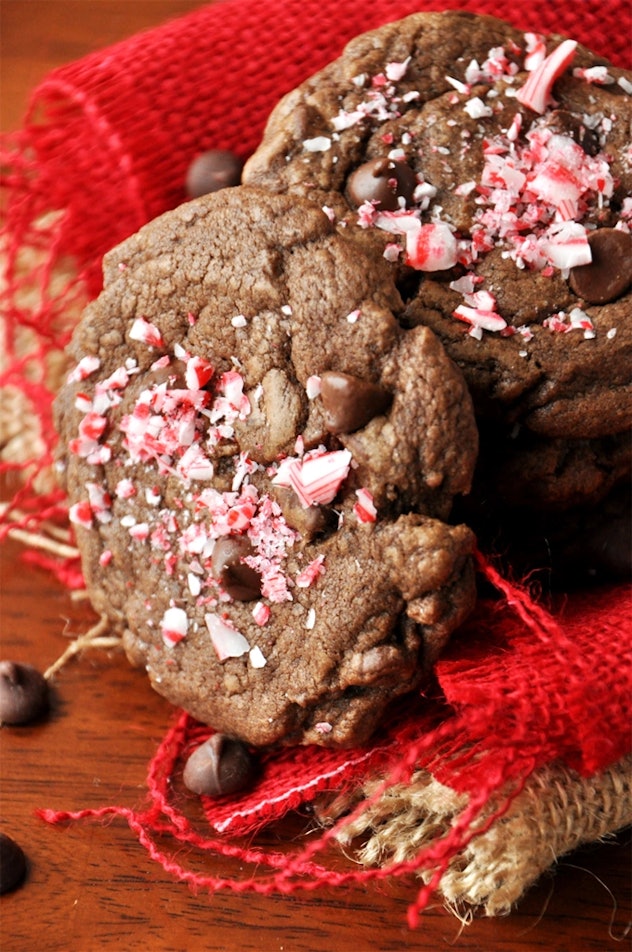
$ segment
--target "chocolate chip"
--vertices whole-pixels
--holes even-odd
[[[302,504],[293,490],[281,487],[274,487],[274,495],[281,508],[285,522],[292,528],[299,532],[302,538],[307,542],[335,531],[338,526],[339,517],[335,510],[323,505],[312,505],[306,508]]]
[[[214,797],[235,793],[246,789],[252,782],[256,776],[258,764],[256,759],[244,743],[237,740],[218,733],[213,735],[189,757],[183,771],[183,783],[193,793]]]
[[[587,302],[593,304],[603,304],[611,302],[622,296],[632,284],[632,235],[613,228],[602,228],[589,233],[588,240],[592,254],[592,261],[588,264],[572,268],[569,277],[569,283],[574,293]]]
[[[333,433],[350,433],[366,425],[372,418],[385,412],[392,401],[392,395],[379,385],[355,377],[347,374],[333,371],[326,371],[321,376],[321,397],[325,412],[325,421],[327,429]]]
[[[9,725],[22,725],[32,722],[46,712],[49,702],[48,685],[42,674],[32,666],[3,659],[0,663],[0,722]]]
[[[186,190],[189,197],[194,198],[229,187],[239,185],[243,167],[243,162],[238,156],[227,150],[211,150],[200,154],[191,164],[186,175]]]
[[[404,161],[395,161],[383,157],[370,160],[357,168],[350,176],[347,183],[347,195],[352,204],[359,206],[367,201],[376,203],[379,210],[395,211],[401,207],[399,199],[404,199],[405,206],[411,204],[418,182],[414,172]]]
[[[596,156],[601,150],[601,145],[599,135],[596,131],[587,127],[582,124],[579,129],[577,135],[577,141],[585,153],[590,156]]]
[[[226,592],[234,599],[240,601],[248,601],[258,598],[261,593],[261,577],[254,569],[244,563],[243,559],[255,553],[248,539],[244,536],[226,536],[218,539],[215,543],[212,555],[212,571],[215,578],[219,581]]]
[[[25,877],[27,865],[25,855],[21,847],[8,835],[0,833],[0,895],[8,892],[19,886]]]

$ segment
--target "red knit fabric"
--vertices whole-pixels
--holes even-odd
[[[349,751],[298,748],[267,753],[259,782],[249,794],[226,801],[202,801],[210,835],[194,826],[174,803],[172,782],[187,755],[210,731],[181,714],[154,756],[148,772],[148,804],[140,809],[118,806],[78,812],[42,811],[49,821],[116,815],[125,820],[151,856],[174,875],[200,888],[283,892],[386,878],[423,868],[437,871],[410,909],[413,924],[448,862],[471,837],[474,823],[489,802],[496,804],[488,823],[502,814],[532,771],[560,758],[586,775],[606,767],[631,749],[631,595],[625,586],[569,595],[552,614],[518,585],[507,583],[482,556],[478,570],[498,589],[498,600],[483,600],[438,666],[436,696],[404,702],[368,749]],[[195,154],[212,147],[230,148],[245,157],[257,147],[268,112],[281,95],[338,54],[347,40],[359,32],[417,10],[460,9],[506,16],[519,29],[569,34],[619,65],[630,67],[632,8],[627,0],[502,5],[496,0],[372,0],[224,0],[51,73],[34,93],[22,131],[5,144],[1,164],[8,200],[3,230],[7,270],[2,290],[5,359],[0,384],[17,392],[41,423],[37,442],[28,460],[0,462],[0,470],[21,470],[23,483],[0,523],[0,537],[16,525],[29,528],[45,519],[65,522],[66,506],[61,494],[38,483],[54,457],[51,367],[72,331],[76,304],[99,293],[102,254],[151,218],[183,200],[184,173]],[[340,873],[322,859],[337,829],[279,853],[241,846],[238,840],[327,790],[348,791],[379,770],[389,783],[404,781],[419,766],[428,766],[437,778],[469,794],[468,804],[451,829],[409,863]],[[176,860],[183,842],[211,855],[233,856],[252,869],[232,879],[194,872]],[[71,587],[80,583],[79,564],[28,553]],[[55,274],[68,256],[78,272],[62,282]],[[173,839],[173,849],[165,850],[165,836]]]

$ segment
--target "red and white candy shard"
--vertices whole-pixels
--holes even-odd
[[[327,504],[333,501],[349,472],[352,456],[348,449],[328,452],[315,451],[301,458],[289,458],[283,462],[273,480],[274,484],[290,488],[294,490],[302,506],[306,508],[313,504]]]
[[[215,651],[220,662],[232,657],[240,657],[250,651],[250,645],[244,636],[227,620],[213,613],[205,613],[205,620]]]
[[[393,234],[405,235],[406,245],[406,263],[418,270],[429,272],[446,270],[454,266],[458,259],[458,243],[448,223],[439,221],[422,224],[416,210],[396,212],[381,212],[374,217],[374,224],[379,228]]]
[[[86,529],[90,529],[93,524],[93,514],[88,500],[82,500],[70,506],[69,511],[69,518],[71,523]]]
[[[353,511],[360,523],[372,523],[376,521],[377,517],[377,510],[374,504],[372,495],[368,489],[363,487],[356,490],[357,501],[353,507]]]
[[[551,226],[543,235],[540,243],[542,251],[549,262],[562,271],[579,266],[589,264],[592,259],[592,253],[584,226],[574,221],[569,221]]]
[[[266,625],[269,620],[271,613],[270,607],[262,602],[257,602],[252,610],[252,615],[255,623],[261,626]]]
[[[160,347],[165,345],[160,331],[155,325],[140,316],[133,323],[129,333],[130,339],[144,343],[151,347]]]
[[[75,368],[68,374],[67,381],[68,384],[81,381],[86,379],[100,367],[100,360],[97,356],[86,355],[80,359]]]
[[[506,321],[496,311],[496,301],[493,295],[486,291],[482,290],[464,294],[465,304],[458,306],[453,312],[453,316],[469,324],[470,328],[470,336],[480,339],[483,331],[500,332],[507,327]]]
[[[204,387],[210,380],[214,372],[213,366],[203,358],[198,356],[193,356],[187,362],[185,370],[185,379],[187,387],[191,390],[200,389]]]
[[[186,637],[188,629],[188,619],[186,613],[182,608],[174,607],[169,607],[164,614],[160,624],[163,641],[167,647],[173,647]]]
[[[532,71],[539,67],[546,57],[546,45],[543,35],[530,32],[525,32],[526,54],[524,60],[524,66],[527,71]]]
[[[324,555],[320,554],[296,577],[296,585],[300,588],[309,588],[325,571],[324,564]]]
[[[540,114],[544,113],[551,99],[552,88],[555,81],[571,65],[578,42],[569,39],[564,41],[548,56],[533,69],[525,83],[517,92],[516,97],[520,103]]]
[[[406,249],[407,255],[406,262],[416,269],[427,272],[432,272],[450,269],[458,262],[458,245],[455,237],[447,223],[439,221],[422,225],[416,234],[409,232],[406,237]]]

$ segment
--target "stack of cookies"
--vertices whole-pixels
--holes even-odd
[[[415,15],[356,38],[336,61],[284,98],[271,116],[260,148],[246,163],[240,185],[197,197],[146,226],[106,256],[104,291],[87,309],[70,345],[74,366],[56,404],[61,469],[92,601],[121,633],[131,662],[144,666],[156,690],[206,724],[256,746],[278,744],[356,745],[367,740],[398,698],[424,684],[441,649],[475,604],[474,544],[509,546],[534,566],[532,539],[571,537],[576,518],[598,521],[603,540],[594,559],[581,537],[586,572],[625,571],[626,544],[614,550],[611,540],[622,527],[630,476],[632,221],[632,77],[569,40],[522,33],[495,19],[453,12]]]

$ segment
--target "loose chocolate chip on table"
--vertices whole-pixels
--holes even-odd
[[[588,240],[592,254],[592,261],[588,264],[572,268],[569,277],[569,283],[574,293],[587,302],[593,304],[603,304],[611,302],[622,296],[632,283],[632,235],[613,228],[602,228],[589,233]]]
[[[245,744],[237,740],[218,733],[213,735],[190,756],[183,771],[183,783],[193,793],[214,797],[235,793],[243,790],[249,786],[256,775],[258,763]]]
[[[0,895],[8,892],[20,885],[24,878],[27,866],[25,854],[20,846],[8,835],[0,833]]]
[[[248,601],[258,598],[261,593],[261,577],[253,568],[244,563],[243,559],[255,553],[249,541],[245,536],[224,536],[215,542],[212,555],[212,568],[213,576],[219,581],[226,592],[234,599],[240,601]]]
[[[325,421],[328,430],[333,433],[350,433],[366,425],[372,418],[385,412],[392,401],[392,395],[379,385],[340,372],[326,371],[321,376],[321,397],[325,412]]]
[[[194,198],[229,187],[239,185],[243,167],[243,161],[233,153],[227,150],[210,150],[199,155],[190,165],[186,177],[186,190],[189,197]]]
[[[395,211],[400,207],[400,197],[408,206],[412,201],[414,192],[418,182],[414,172],[404,161],[394,161],[383,157],[370,160],[357,168],[350,176],[347,183],[347,195],[352,204],[358,206],[367,201],[376,203],[379,210]]]
[[[48,684],[42,674],[30,665],[3,659],[0,663],[0,722],[9,725],[23,725],[33,721],[46,712],[49,703]]]

